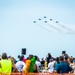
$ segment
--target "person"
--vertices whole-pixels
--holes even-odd
[[[0,72],[3,73],[11,73],[12,71],[12,64],[11,59],[10,61],[7,57],[7,54],[5,53],[2,54],[2,59],[0,61]]]
[[[74,75],[75,73],[75,60],[73,60],[73,66],[72,67],[74,71]]]
[[[73,59],[71,58],[70,57],[68,62],[71,67],[73,66]]]
[[[48,71],[49,73],[53,73],[54,69],[54,63],[55,63],[53,59],[50,59],[50,62],[48,64]]]
[[[18,71],[18,72],[22,72],[23,68],[25,64],[22,60],[23,60],[23,57],[21,55],[20,59],[15,65]]]
[[[18,62],[20,59],[20,55],[18,55],[16,61]]]
[[[34,67],[34,72],[38,73],[39,72],[40,72],[41,67],[41,63],[39,57],[35,55],[36,56],[34,56],[36,61]]]
[[[48,55],[46,59],[47,61],[47,65],[49,62],[49,61],[52,57],[50,53],[48,53]]]
[[[41,67],[44,68],[45,64],[44,66],[45,62],[44,58],[42,58],[41,61]]]
[[[59,74],[66,73],[72,72],[72,68],[70,67],[68,63],[64,62],[64,60],[63,56],[60,56],[59,59],[60,63],[55,67],[54,72],[61,73]]]
[[[0,54],[0,56],[0,61],[2,58]]]
[[[55,60],[54,67],[55,69],[56,65],[57,65],[61,62],[59,62],[59,57],[56,57]]]
[[[38,67],[40,68],[41,67],[41,63],[39,58],[40,57],[36,56],[35,57],[36,62],[35,63],[37,66]]]
[[[34,72],[34,65],[36,61],[34,56],[31,54],[30,53],[29,57],[31,61],[30,66],[29,72],[32,73]]]
[[[64,62],[68,63],[69,65],[69,59],[70,59],[68,55],[65,55],[64,58]]]
[[[23,54],[22,57],[23,59],[21,60],[25,63],[26,63],[26,59]]]
[[[25,74],[29,72],[30,66],[31,61],[29,57],[27,57],[26,61],[26,65],[24,65],[23,69],[23,73],[25,73]]]
[[[8,60],[11,60],[12,64],[12,72],[15,72],[13,73],[17,72],[18,72],[18,71],[15,65],[16,63],[16,59],[13,57],[12,57]]]

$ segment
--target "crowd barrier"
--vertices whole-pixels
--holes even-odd
[[[0,73],[0,75],[75,75],[75,74],[71,73],[73,74],[69,73],[62,74],[52,73]]]

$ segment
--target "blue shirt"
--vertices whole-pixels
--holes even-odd
[[[56,70],[58,74],[59,73],[70,73],[68,72],[72,71],[72,69],[69,65],[68,63],[64,62],[59,62],[61,63],[57,65],[54,70]]]

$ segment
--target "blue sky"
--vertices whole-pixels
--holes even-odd
[[[75,48],[75,34],[66,34],[51,32],[41,27],[40,27],[38,23],[40,23],[41,25],[45,24],[41,22],[37,19],[42,18],[40,19],[44,20],[43,16],[47,16],[47,20],[51,18],[54,20],[52,21],[56,21],[56,20],[66,25],[69,25],[74,26],[75,24],[75,0],[0,0],[0,53],[1,55],[4,51],[5,52],[9,55],[15,56],[15,57],[19,54],[21,54],[21,50],[22,48],[26,48],[27,49],[25,57],[26,55],[26,57],[30,54],[38,55],[40,57],[46,57],[47,53],[49,53],[49,52],[55,57],[61,55],[61,51],[64,50],[66,50],[67,53],[72,56],[75,56],[74,52]],[[36,24],[33,23],[34,19],[36,22]]]

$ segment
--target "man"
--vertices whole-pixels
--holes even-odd
[[[8,60],[7,55],[8,54],[4,53],[2,54],[2,58],[0,62],[0,72],[3,73],[11,73],[12,71],[12,64],[11,60]]]
[[[60,74],[64,73],[68,73],[72,71],[72,69],[69,65],[68,63],[64,62],[64,60],[63,56],[60,56],[59,59],[60,63],[55,67],[54,72],[60,73]]]

